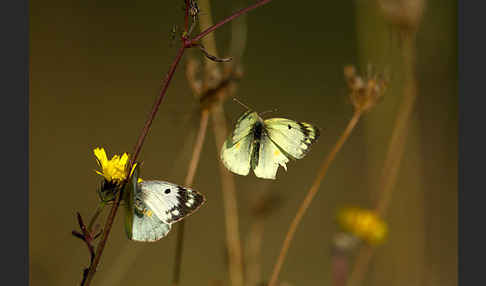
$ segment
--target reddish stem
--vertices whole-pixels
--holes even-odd
[[[185,45],[179,49],[175,59],[171,66],[165,79],[163,87],[159,96],[154,104],[151,112],[147,120],[140,136],[135,146],[131,160],[129,171],[136,160],[138,156],[144,141],[148,133],[152,123],[169,86],[169,84],[182,57],[185,51],[186,47]]]
[[[184,31],[187,32],[188,30],[188,26],[189,28],[188,23],[190,6],[188,5],[190,5],[189,1],[191,0],[185,0],[185,27]]]
[[[129,169],[130,171],[137,158],[155,116],[165,95],[171,80],[186,48],[184,45],[179,50],[174,61],[171,66],[165,79],[163,87],[159,96],[154,104],[151,112],[147,120],[140,136],[134,149],[133,156],[131,159]],[[116,215],[123,193],[125,183],[121,187],[116,197],[115,201],[108,217],[102,238],[97,247],[95,257],[84,280],[82,285],[90,285],[90,284],[100,260],[105,245]]]
[[[230,16],[214,25],[208,28],[190,40],[193,45],[197,43],[197,42],[208,34],[212,32],[225,24],[246,13],[254,9],[264,5],[272,1],[273,0],[262,0],[248,7],[241,9],[234,13]]]
[[[208,28],[192,39],[183,39],[183,45],[179,49],[176,57],[170,67],[164,82],[164,84],[160,94],[153,106],[150,114],[145,124],[134,148],[133,155],[130,160],[130,164],[128,170],[131,170],[133,165],[137,159],[145,139],[149,131],[154,118],[166,93],[172,78],[179,63],[186,49],[196,45],[199,40],[216,29],[238,17],[250,11],[271,1],[272,0],[262,0],[246,8],[239,10],[227,18]],[[113,223],[123,195],[123,191],[126,181],[122,185],[117,195],[114,203],[106,222],[102,238],[97,247],[95,258],[83,280],[82,285],[90,285],[97,268]],[[188,0],[186,0],[186,15],[188,15]]]

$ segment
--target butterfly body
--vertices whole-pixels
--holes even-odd
[[[197,192],[169,182],[161,181],[143,181],[138,184],[138,171],[135,170],[125,198],[127,205],[127,210],[125,228],[128,238],[135,241],[146,241],[151,242],[156,241],[166,236],[170,230],[172,224],[195,212],[205,201],[204,196]]]
[[[272,118],[263,120],[256,111],[248,110],[238,120],[232,133],[224,144],[221,153],[221,158],[224,165],[232,172],[237,174],[246,176],[252,168],[257,177],[268,179],[275,179],[278,168],[281,165],[286,171],[286,164],[291,159],[300,159],[304,157],[309,150],[309,147],[316,141],[319,136],[319,130],[310,124],[303,122],[299,122],[283,118]]]

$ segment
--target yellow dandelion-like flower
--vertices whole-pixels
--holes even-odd
[[[102,176],[109,182],[118,183],[126,179],[128,175],[127,169],[129,161],[129,157],[127,153],[122,154],[121,156],[115,154],[109,161],[104,148],[97,148],[93,151],[96,158],[101,171],[94,171],[98,174]],[[132,173],[136,165],[135,163],[129,175]]]
[[[349,208],[344,208],[338,211],[337,219],[338,223],[343,230],[352,234],[366,242],[372,245],[376,245],[380,244],[385,240],[387,233],[387,224],[381,219],[377,213],[371,210],[358,208],[359,207],[347,207]]]

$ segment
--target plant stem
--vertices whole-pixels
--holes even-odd
[[[228,264],[230,281],[232,286],[243,286],[243,270],[242,253],[239,229],[238,214],[235,183],[233,177],[220,162],[219,165],[225,217],[226,237],[226,245],[228,252]],[[218,101],[210,107],[213,124],[213,132],[218,152],[227,136],[227,129],[222,102],[226,96],[230,91],[226,88],[220,88],[215,94]],[[200,2],[202,9],[209,14],[200,21],[200,27],[203,31],[194,39],[201,39],[203,43],[208,49],[210,54],[217,55],[215,35],[210,33],[209,36],[204,38],[211,29],[224,24],[228,21],[223,21],[216,25],[212,25],[210,0],[202,0]],[[203,90],[210,93],[212,88],[221,84],[221,72],[218,65],[205,57],[205,71],[203,83]],[[233,19],[243,14],[240,9],[229,18]],[[248,11],[259,6],[254,5],[249,7]]]
[[[417,85],[415,77],[415,47],[414,35],[407,35],[403,42],[403,60],[405,81],[404,92],[404,98],[398,111],[396,120],[386,158],[382,171],[381,182],[381,190],[382,194],[375,210],[382,216],[386,215],[385,214],[388,206],[390,202],[391,196],[395,186],[400,165],[403,154],[408,128],[410,121],[409,119],[412,113],[417,95]]]
[[[145,139],[149,131],[150,127],[168,88],[170,82],[180,61],[185,50],[184,46],[179,49],[179,50],[175,59],[170,68],[165,80],[161,93],[154,104],[151,112],[147,120],[140,136],[134,149],[133,156],[130,161],[129,168],[130,171],[136,160]],[[106,242],[110,232],[123,195],[123,191],[126,181],[122,185],[120,190],[116,196],[115,201],[111,209],[104,228],[102,238],[97,246],[94,260],[90,267],[83,285],[88,286],[91,282],[101,258]]]
[[[146,137],[150,129],[152,123],[163,99],[165,96],[167,90],[172,79],[176,69],[185,51],[186,47],[182,45],[178,51],[176,57],[170,67],[166,77],[164,81],[164,84],[160,94],[153,106],[150,114],[145,124],[134,148],[133,155],[131,159],[129,171],[131,168],[138,157],[140,151]]]
[[[246,271],[246,276],[245,285],[250,286],[258,286],[261,281],[261,251],[263,239],[265,221],[263,217],[258,216],[253,223],[250,228],[247,240],[246,249],[245,247],[246,253],[245,261]]]
[[[395,188],[398,173],[403,155],[404,149],[410,118],[417,95],[417,82],[415,76],[415,33],[406,33],[403,43],[403,52],[402,56],[405,80],[404,93],[404,98],[399,108],[397,116],[384,165],[382,171],[380,189],[380,195],[375,209],[379,215],[384,216],[390,203],[393,192]],[[374,251],[372,247],[366,246],[359,251],[349,279],[348,286],[356,286],[361,284]]]
[[[184,21],[185,25],[184,26],[184,32],[188,32],[189,24],[189,16],[190,4],[189,0],[185,0],[185,17]]]
[[[323,162],[315,180],[305,197],[298,210],[290,226],[287,233],[277,261],[274,267],[270,281],[268,285],[271,286],[276,286],[279,274],[292,240],[299,224],[318,190],[321,183],[325,176],[330,165],[352,132],[361,117],[361,111],[356,110],[344,131],[328,155]]]
[[[241,243],[240,238],[239,229],[238,214],[235,183],[232,174],[219,161],[219,166],[221,179],[225,218],[226,235],[226,239],[228,251],[229,263],[229,272],[231,285],[236,286],[243,286],[243,269]],[[213,123],[213,129],[217,151],[223,145],[227,135],[227,128],[221,101],[211,108]],[[220,91],[225,93],[225,90]]]
[[[206,135],[208,122],[209,114],[208,110],[204,109],[201,114],[200,124],[194,147],[191,159],[186,177],[184,182],[185,186],[190,187],[192,186],[194,178],[198,165],[200,156]],[[174,266],[173,281],[172,285],[178,285],[180,281],[180,277],[182,261],[183,246],[184,236],[184,228],[185,224],[183,219],[178,226],[177,239],[175,261]]]
[[[183,39],[183,44],[179,49],[175,58],[170,67],[166,77],[161,91],[153,106],[150,114],[145,124],[134,148],[133,155],[130,160],[129,169],[130,171],[137,159],[146,137],[149,131],[154,118],[166,93],[177,67],[186,49],[192,47],[199,40],[211,32],[234,19],[254,9],[271,1],[272,0],[263,0],[244,9],[240,10],[216,24],[210,27],[192,39]],[[120,190],[117,194],[109,215],[106,221],[101,240],[97,246],[95,258],[89,268],[89,270],[84,279],[82,285],[86,286],[90,285],[99,263],[107,240],[123,195],[123,190],[126,183],[125,180],[121,186]]]
[[[244,14],[248,12],[266,4],[272,1],[273,0],[262,0],[248,7],[239,10],[233,14],[229,17],[210,27],[203,31],[192,39],[193,42],[196,42],[221,26]]]
[[[331,263],[332,271],[331,269],[332,277],[332,286],[345,286],[346,284],[346,280],[348,277],[349,267],[348,254],[341,250],[334,249],[331,258],[332,262]]]

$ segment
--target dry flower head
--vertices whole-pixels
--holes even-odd
[[[373,73],[371,68],[368,69],[368,74],[364,76],[357,75],[356,70],[354,66],[344,66],[344,73],[350,92],[350,99],[356,111],[363,112],[369,111],[373,107],[381,100],[385,92],[388,81],[381,75]]]

